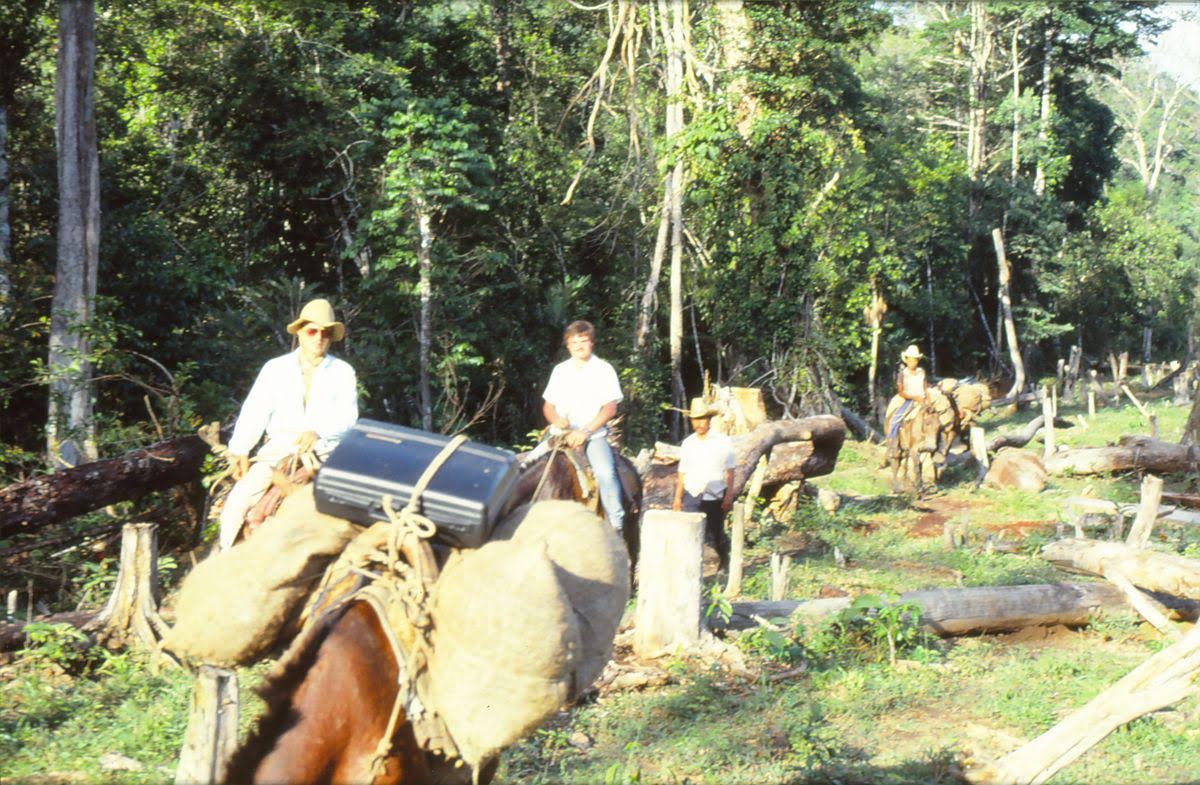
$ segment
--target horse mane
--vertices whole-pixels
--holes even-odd
[[[250,783],[255,769],[268,751],[263,745],[266,740],[278,738],[295,720],[289,706],[289,700],[307,675],[315,660],[318,652],[335,625],[354,603],[346,603],[321,615],[310,629],[290,645],[272,670],[254,690],[266,706],[249,735],[233,754],[227,764],[226,781],[232,783]]]

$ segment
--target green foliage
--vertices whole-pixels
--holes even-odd
[[[25,631],[30,643],[23,651],[23,660],[36,666],[53,665],[65,670],[73,670],[85,663],[87,659],[88,637],[76,627],[63,623],[53,623],[36,622],[26,625]]]
[[[878,595],[863,595],[858,597],[846,608],[838,612],[818,626],[806,645],[816,658],[824,660],[841,655],[857,656],[868,660],[884,658],[894,664],[898,656],[916,650],[928,641],[928,636],[920,628],[920,606],[913,603],[898,603],[896,599]]]

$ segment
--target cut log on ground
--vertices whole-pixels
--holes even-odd
[[[96,617],[96,611],[83,611],[81,612],[69,612],[54,614],[35,619],[30,624],[66,624],[80,630],[90,624]],[[0,652],[8,652],[23,648],[25,644],[27,622],[16,622],[14,623],[0,624]]]
[[[1171,492],[1162,492],[1162,501],[1191,509],[1200,509],[1200,494],[1175,493]]]
[[[997,632],[1035,626],[1062,625],[1074,626],[1086,624],[1091,614],[1098,610],[1130,610],[1125,597],[1118,587],[1103,583],[1058,583],[1052,584],[922,590],[899,595],[899,603],[916,603],[922,607],[921,625],[926,631],[944,637],[984,632]],[[732,615],[726,624],[715,618],[709,620],[710,626],[732,629],[746,629],[757,625],[756,617],[768,619],[785,617],[811,624],[850,606],[852,599],[847,597],[805,601],[780,601],[734,602]],[[1155,598],[1183,617],[1194,619],[1200,611],[1200,603],[1174,600],[1155,594]]]
[[[99,461],[37,477],[0,489],[0,539],[26,532],[119,502],[136,498],[149,492],[169,488],[193,480],[198,474],[209,448],[197,435],[164,442],[114,458]]]
[[[1152,472],[1158,474],[1194,471],[1200,459],[1200,448],[1184,446],[1140,436],[1128,436],[1121,439],[1117,446],[1094,448],[1083,448],[1060,451],[1046,461],[1047,471],[1053,475],[1073,474],[1077,475],[1098,474],[1136,470]]]
[[[850,410],[843,404],[840,408],[840,415],[853,435],[857,440],[869,442],[875,444],[882,444],[885,440],[881,433],[873,428],[862,418]]]
[[[829,415],[820,415],[792,421],[774,421],[762,424],[749,433],[733,438],[736,464],[734,483],[735,496],[742,493],[760,457],[771,451],[764,484],[769,486],[785,482],[826,475],[832,472],[845,437],[846,425],[840,418]],[[648,509],[666,509],[671,506],[677,473],[678,447],[657,444],[655,458],[643,479],[644,506]]]
[[[1106,577],[1110,574],[1120,574],[1140,588],[1194,600],[1200,599],[1200,561],[1173,554],[1133,548],[1123,543],[1083,539],[1064,539],[1049,543],[1043,547],[1042,556],[1060,568],[1074,572]]]
[[[968,781],[982,785],[1038,785],[1048,780],[1116,729],[1149,712],[1156,711],[1200,692],[1195,680],[1200,668],[1200,626],[1196,626],[1181,640],[1154,655],[1080,709],[1031,742],[989,765],[966,772]]]

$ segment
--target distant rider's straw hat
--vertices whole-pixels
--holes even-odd
[[[922,359],[924,355],[921,352],[919,348],[916,344],[911,344],[901,353],[901,359],[913,358]]]
[[[344,325],[337,320],[333,308],[326,299],[315,299],[305,304],[296,320],[287,325],[287,332],[294,335],[306,324],[311,323],[323,329],[332,328],[331,340],[336,342],[343,339],[345,331]]]
[[[717,408],[700,397],[692,399],[688,414],[689,419],[701,419],[710,418],[719,414]]]

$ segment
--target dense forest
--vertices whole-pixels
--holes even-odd
[[[1200,103],[1196,92],[1156,70],[1142,48],[1167,25],[1154,3],[448,0],[442,3],[290,0],[0,1],[0,478],[8,482],[50,466],[120,453],[207,422],[231,421],[260,364],[291,344],[284,329],[301,304],[314,296],[330,297],[348,325],[340,352],[358,370],[362,415],[518,446],[540,425],[540,391],[559,357],[561,328],[575,317],[598,325],[598,353],[619,369],[626,399],[622,431],[630,448],[678,428],[664,405],[680,405],[705,383],[760,386],[780,416],[836,411],[841,404],[865,415],[891,386],[890,370],[901,348],[916,342],[938,375],[1034,382],[1079,345],[1086,364],[1099,364],[1110,351],[1181,360],[1196,349]],[[85,161],[75,184],[92,189],[91,261],[70,249],[64,171]],[[87,176],[86,160],[71,158],[70,144],[98,150],[98,180]],[[1005,335],[1003,303],[1010,300],[1017,344]],[[55,289],[81,276],[74,301]],[[88,129],[81,138],[67,124],[77,112]],[[997,263],[999,239],[1012,274]]]

